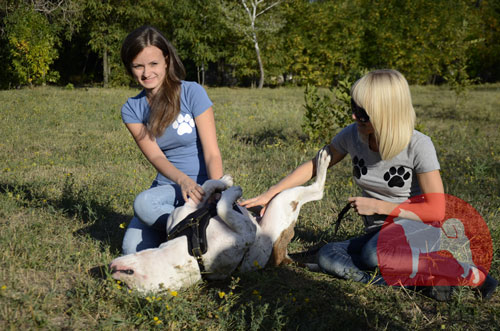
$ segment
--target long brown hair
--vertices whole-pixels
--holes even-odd
[[[121,52],[121,57],[124,65],[128,73],[132,76],[132,69],[131,64],[136,57],[145,47],[154,46],[161,50],[167,62],[167,71],[163,82],[158,91],[150,101],[150,113],[147,125],[148,133],[155,137],[161,136],[165,130],[177,117],[180,112],[180,100],[181,80],[185,78],[185,69],[175,49],[172,45],[159,30],[151,26],[143,26],[131,32],[125,39],[122,45]]]

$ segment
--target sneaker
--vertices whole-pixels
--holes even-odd
[[[480,294],[483,301],[489,300],[492,296],[498,285],[498,281],[489,275],[488,275],[483,283],[478,288]]]
[[[426,296],[434,299],[441,302],[448,301],[450,300],[454,291],[455,287],[453,286],[427,286],[422,288],[422,293]]]

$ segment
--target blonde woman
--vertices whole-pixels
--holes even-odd
[[[397,206],[410,198],[421,194],[440,193],[427,195],[425,200],[420,206],[419,218],[413,213],[403,210],[397,216],[413,221],[429,221],[444,218],[444,189],[439,171],[440,167],[434,146],[430,138],[414,129],[415,116],[408,84],[402,74],[395,70],[377,70],[367,74],[356,82],[351,89],[352,103],[352,117],[356,122],[344,128],[328,145],[331,156],[331,167],[349,154],[352,162],[354,181],[362,189],[362,195],[348,198],[351,205],[363,219],[366,233],[362,236],[341,242],[334,242],[323,246],[318,255],[318,263],[322,271],[338,277],[368,283],[385,284],[383,277],[373,277],[365,270],[372,270],[378,265],[377,254],[377,243],[379,232],[387,216],[395,210]],[[254,198],[245,201],[240,204],[246,207],[263,206],[262,214],[271,199],[283,190],[303,184],[315,176],[315,159],[303,164],[266,192]],[[448,298],[451,287],[440,287],[437,292],[429,293],[439,299]]]
[[[199,202],[204,194],[201,184],[208,179],[218,179],[223,176],[222,160],[217,141],[212,103],[203,87],[197,83],[184,80],[185,71],[175,49],[160,31],[150,26],[143,26],[131,32],[123,42],[121,53],[123,63],[127,71],[144,88],[137,96],[129,98],[122,108],[121,112],[123,121],[145,157],[157,171],[157,175],[150,188],[137,196],[134,202],[135,216],[129,224],[123,240],[122,249],[125,255],[149,248],[158,247],[166,238],[166,220],[175,207],[182,205],[189,198]]]

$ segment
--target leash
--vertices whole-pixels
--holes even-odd
[[[327,242],[324,241],[320,243],[313,246],[307,250],[306,251],[297,253],[289,254],[290,257],[300,257],[302,258],[307,257],[313,255],[319,251]],[[337,219],[335,223],[334,234],[334,236],[336,236],[342,220],[347,212],[349,211],[351,207],[351,203],[347,203],[338,215]]]
[[[350,210],[351,206],[351,203],[347,203],[344,207],[339,214],[337,219],[336,222],[334,230],[334,236],[336,236],[342,220],[346,213]]]

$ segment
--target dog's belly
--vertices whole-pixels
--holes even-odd
[[[220,279],[228,277],[239,265],[249,247],[255,239],[254,234],[240,234],[233,231],[220,219],[217,217],[211,219],[207,229],[207,237],[208,247],[207,252],[202,256],[208,279]]]

